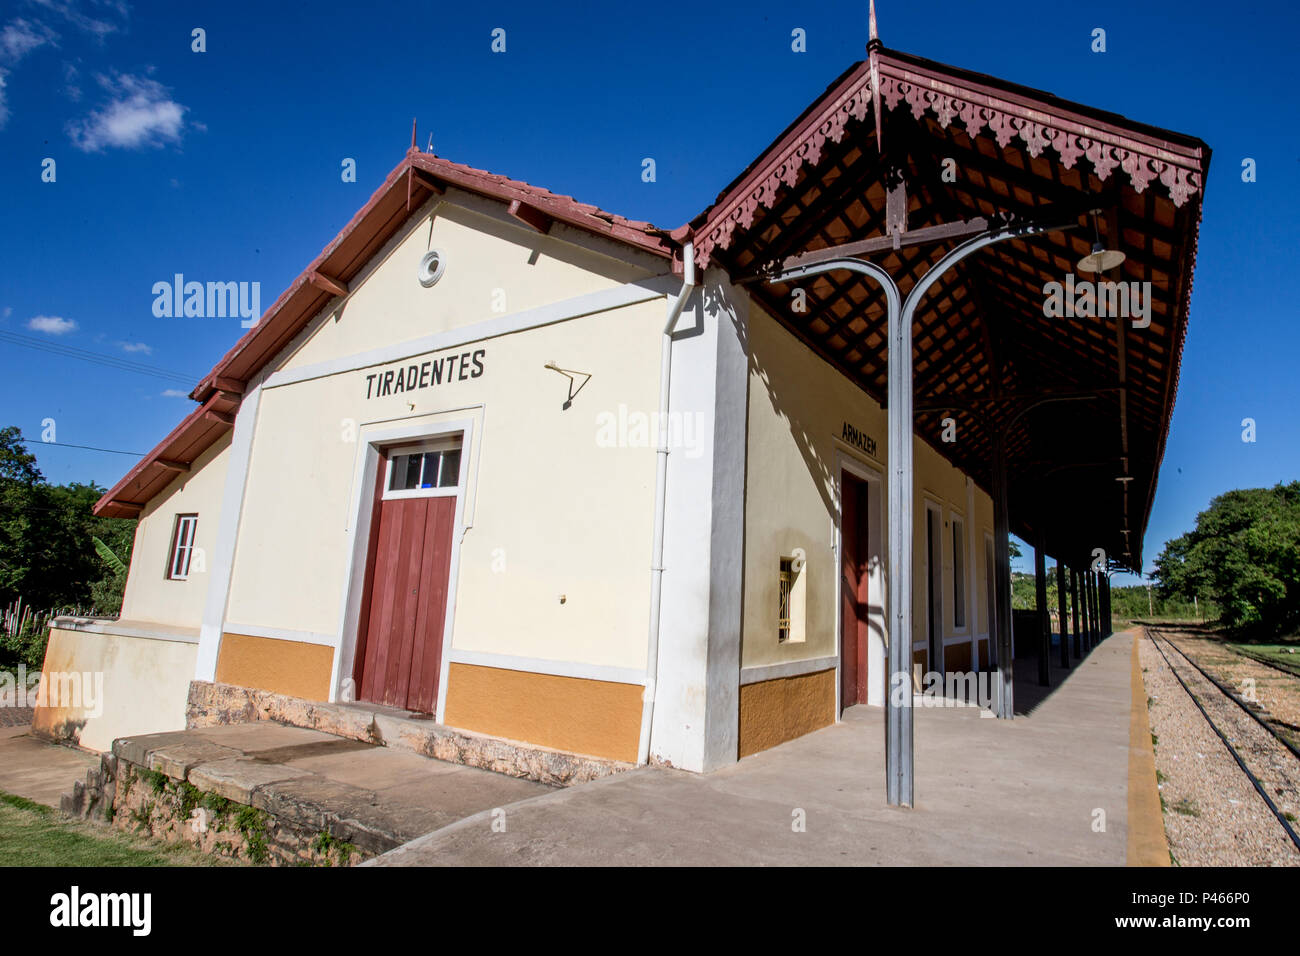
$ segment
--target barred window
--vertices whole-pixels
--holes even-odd
[[[780,559],[779,582],[778,639],[778,643],[784,643],[790,640],[791,632],[791,599],[794,581],[793,559],[789,558]]]

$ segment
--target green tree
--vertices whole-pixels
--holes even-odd
[[[1300,625],[1300,480],[1268,489],[1246,489],[1231,491],[1212,499],[1209,509],[1198,514],[1194,530],[1168,543],[1156,561],[1155,574],[1161,597],[1211,598],[1218,607],[1223,621],[1229,626],[1277,634]]]
[[[25,450],[17,427],[0,428],[0,606],[6,606],[19,597],[35,609],[94,606],[99,613],[117,613],[126,576],[98,553],[93,540],[98,536],[121,562],[128,563],[136,523],[132,520],[95,517],[90,510],[105,490],[94,484],[49,485],[35,466],[35,457]]]
[[[32,509],[37,489],[45,480],[37,468],[35,456],[28,453],[20,440],[20,430],[14,426],[0,428],[0,603],[6,605],[20,593],[29,572],[28,543],[31,537]]]

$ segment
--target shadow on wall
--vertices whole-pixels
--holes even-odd
[[[827,521],[833,525],[838,522],[838,507],[835,497],[836,476],[834,472],[834,462],[823,455],[813,431],[794,405],[783,398],[773,382],[773,374],[760,355],[756,354],[746,330],[738,330],[746,349],[751,383],[755,376],[762,382],[769,407],[776,416],[785,422],[821,500],[821,507]],[[882,625],[885,610],[883,600],[868,604],[870,634],[887,647],[886,633]],[[877,554],[871,558],[873,566],[878,564],[882,585],[880,596],[889,592],[888,569]],[[751,320],[757,315],[780,326],[778,321],[755,303],[751,307]],[[828,434],[822,437],[820,443],[832,455],[835,445]],[[839,371],[827,365],[825,369],[827,375],[842,375]],[[806,348],[801,342],[797,347]]]

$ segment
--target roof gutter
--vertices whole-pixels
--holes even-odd
[[[651,581],[650,617],[641,727],[637,762],[642,765],[648,762],[657,677],[663,572],[668,448],[672,339],[679,318],[697,283],[694,243],[690,239],[683,245],[683,286],[670,306],[661,338],[661,368],[659,402],[657,463]]]

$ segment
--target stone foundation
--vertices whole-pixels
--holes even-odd
[[[115,743],[115,752],[101,756],[101,766],[62,797],[61,810],[68,815],[173,843],[184,842],[203,852],[260,865],[351,866],[403,843],[405,837],[383,833],[383,828],[347,818],[347,811],[326,812],[315,802],[276,792],[272,786],[252,785],[238,773],[222,773],[221,762],[233,759],[220,752],[229,749],[201,742],[151,748],[147,741],[176,736],[163,734],[144,738],[125,738]],[[272,778],[282,776],[292,768],[276,772],[273,764],[261,767],[246,759],[240,768]]]

